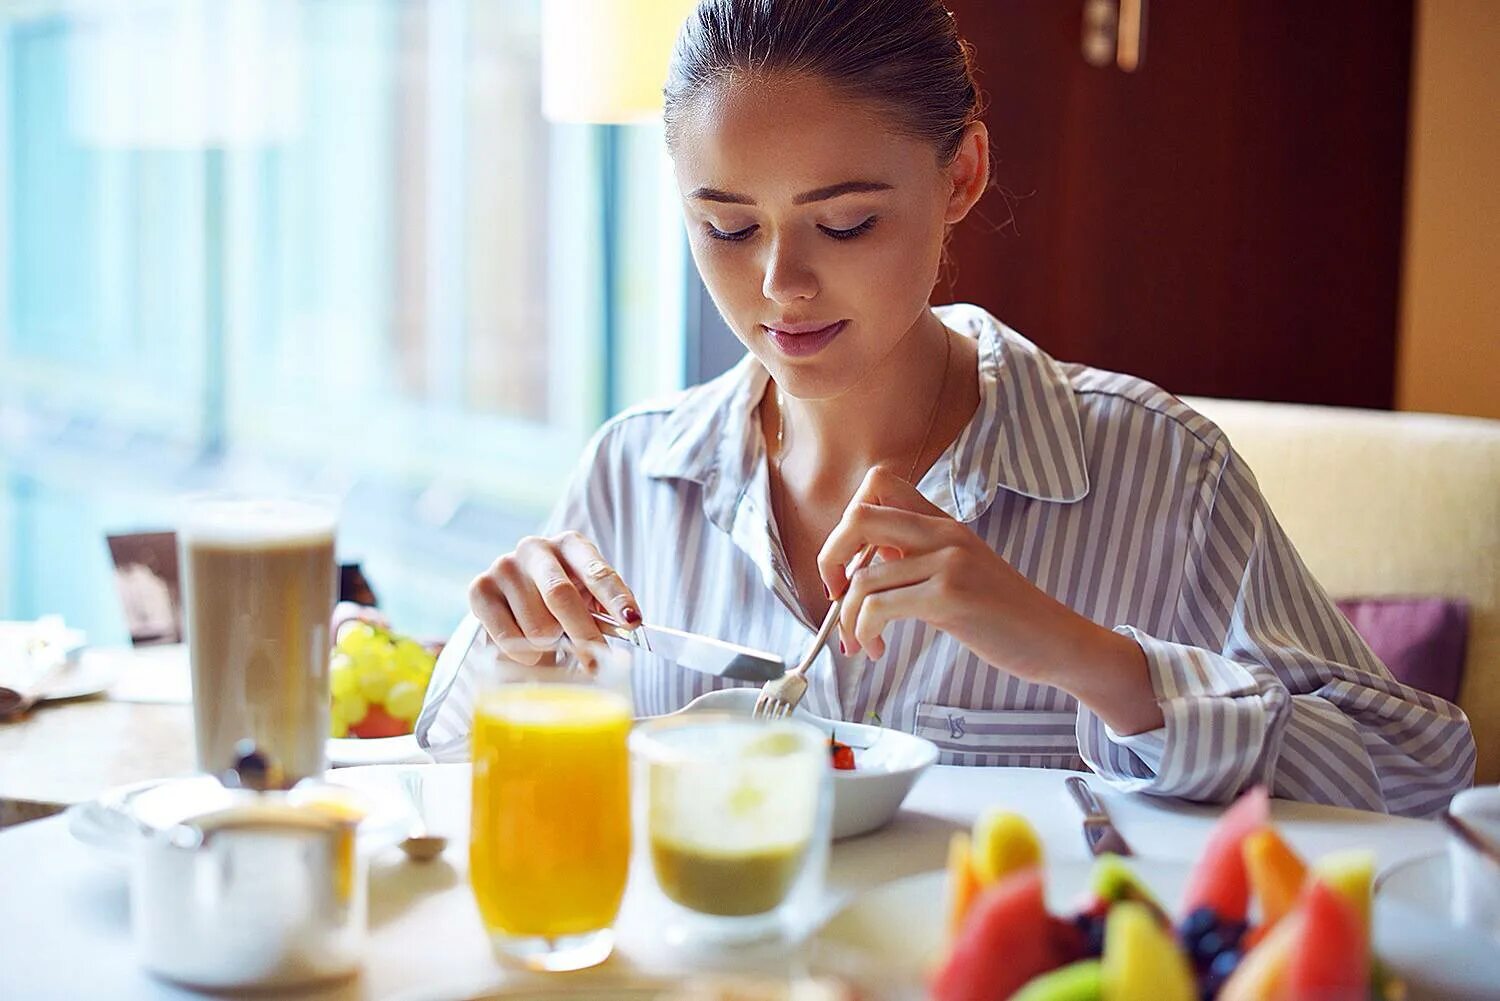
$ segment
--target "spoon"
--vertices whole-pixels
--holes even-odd
[[[59,676],[68,665],[66,658],[57,658],[32,684],[29,689],[24,691],[0,685],[0,720],[6,719],[23,714],[45,695],[52,682]]]
[[[1500,846],[1465,821],[1450,812],[1445,811],[1441,816],[1443,823],[1469,847],[1494,863],[1500,864]]]
[[[408,769],[400,773],[402,784],[412,804],[416,820],[409,834],[398,846],[412,860],[422,862],[434,859],[444,851],[448,841],[446,837],[429,833],[422,815],[421,777],[416,770]]]

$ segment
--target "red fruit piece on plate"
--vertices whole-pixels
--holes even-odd
[[[1246,792],[1222,817],[1211,832],[1205,849],[1189,878],[1183,900],[1182,913],[1189,914],[1202,907],[1208,907],[1224,921],[1245,922],[1249,901],[1249,881],[1242,846],[1249,835],[1266,827],[1270,822],[1269,796],[1265,788],[1258,786]]]
[[[1355,906],[1321,880],[1315,879],[1309,883],[1301,908],[1304,914],[1301,935],[1293,946],[1284,986],[1285,1001],[1363,1001],[1368,997],[1370,965],[1364,919]]]
[[[1013,873],[985,890],[973,906],[949,956],[933,981],[931,996],[935,1001],[1004,1001],[1033,978],[1064,964],[1051,916],[1047,913],[1041,870],[1033,868]]]
[[[400,720],[386,712],[382,706],[372,704],[363,718],[356,724],[349,726],[349,734],[365,739],[400,736],[411,732],[411,725],[409,721]]]

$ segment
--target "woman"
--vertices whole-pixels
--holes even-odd
[[[845,598],[837,633],[809,672],[808,709],[823,716],[880,723],[933,738],[947,763],[1091,768],[1125,789],[1218,802],[1259,781],[1283,796],[1412,814],[1435,812],[1473,778],[1470,725],[1457,707],[1394,682],[1307,572],[1222,432],[1170,395],[1138,379],[1058,362],[975,306],[929,307],[948,234],[987,190],[990,154],[970,52],[939,0],[702,0],[681,33],[666,87],[666,128],[694,258],[715,303],[749,354],[720,379],[618,416],[599,432],[546,534],[524,540],[473,582],[470,607],[494,638],[597,640],[591,607],[732,639],[798,661],[835,595]],[[716,682],[659,661],[636,671],[639,712],[671,712]],[[425,717],[439,736],[466,728],[465,685],[435,684]],[[844,568],[871,544],[881,559],[849,579]]]

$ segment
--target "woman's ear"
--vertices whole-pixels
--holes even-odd
[[[989,184],[990,154],[987,127],[981,122],[973,122],[965,129],[957,155],[947,171],[952,188],[945,214],[945,222],[951,226],[964,219],[986,190]]]

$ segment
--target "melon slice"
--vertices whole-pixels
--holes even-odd
[[[1042,873],[1036,869],[1015,873],[985,890],[975,902],[949,956],[933,981],[931,996],[936,1001],[1004,1001],[1032,979],[1061,965],[1049,915],[1046,910]]]
[[[1102,966],[1099,960],[1082,960],[1045,974],[1033,980],[1012,996],[1011,1001],[1102,1001],[1104,994]]]
[[[972,856],[974,868],[981,884],[987,886],[1015,872],[1041,866],[1044,858],[1041,843],[1032,825],[1022,815],[1001,811],[992,811],[981,816],[975,823],[973,830]]]
[[[1197,990],[1193,971],[1175,939],[1146,905],[1131,900],[1113,905],[1107,919],[1103,968],[1104,994],[1111,1001],[1197,1001]]]
[[[964,831],[954,832],[950,840],[948,860],[948,926],[950,937],[956,937],[961,930],[974,901],[980,892],[981,886],[972,864],[971,843],[969,835]]]
[[[1369,952],[1364,920],[1354,904],[1319,878],[1314,878],[1309,885],[1302,908],[1304,913],[1301,932],[1292,949],[1283,989],[1286,1001],[1366,1001],[1369,989]]]
[[[1280,922],[1251,950],[1245,954],[1238,967],[1224,984],[1218,995],[1218,1001],[1268,1001],[1281,998],[1281,991],[1285,981],[1293,949],[1301,938],[1304,916],[1300,910],[1294,910]]]
[[[1260,903],[1264,929],[1273,926],[1294,909],[1301,894],[1307,871],[1307,866],[1273,828],[1266,828],[1250,834],[1243,843],[1243,855],[1250,885]]]
[[[1268,793],[1264,787],[1258,786],[1246,792],[1224,815],[1211,832],[1202,855],[1190,875],[1184,896],[1182,913],[1189,914],[1202,907],[1209,907],[1224,921],[1244,922],[1248,911],[1249,887],[1243,845],[1249,835],[1268,826],[1270,818]]]
[[[1170,924],[1169,916],[1147,887],[1140,881],[1131,867],[1121,857],[1111,854],[1098,857],[1091,874],[1091,889],[1098,900],[1111,904],[1126,901],[1134,901],[1145,905],[1165,924]]]

